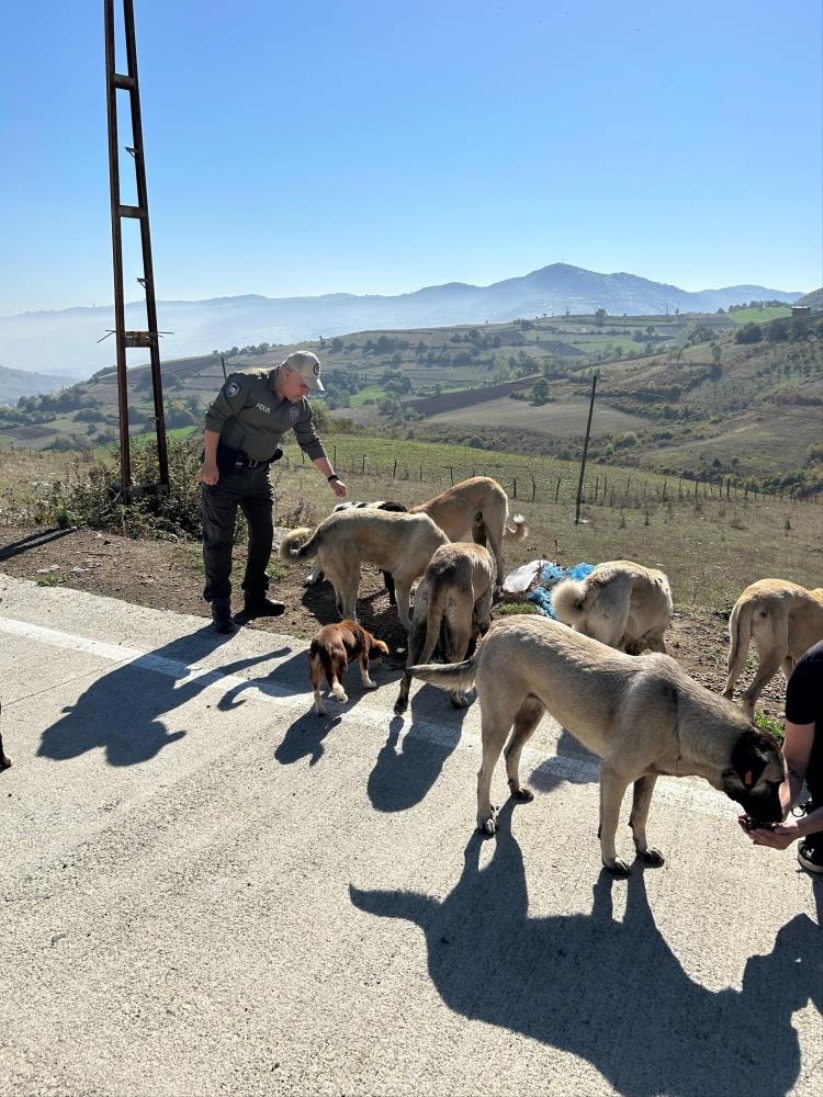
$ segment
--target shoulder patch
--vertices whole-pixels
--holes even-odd
[[[238,395],[240,391],[240,387],[239,383],[235,382],[231,382],[226,386],[225,393],[226,397],[230,399]]]
[[[299,417],[300,411],[299,405],[295,404],[289,408],[289,422],[292,424],[296,422]]]

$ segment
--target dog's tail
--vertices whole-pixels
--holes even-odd
[[[482,645],[478,645],[477,651],[469,658],[457,664],[422,664],[407,668],[407,674],[448,690],[467,690],[473,686],[476,677],[478,660]]]
[[[563,579],[551,589],[551,605],[555,618],[562,623],[573,627],[583,618],[588,589],[584,580]]]
[[[279,546],[279,555],[282,560],[292,563],[299,559],[305,559],[313,557],[316,553],[318,548],[317,537],[318,529],[313,530],[307,528],[298,528],[286,534]]]
[[[755,607],[754,601],[750,600],[738,601],[733,608],[729,621],[730,646],[727,667],[728,675],[724,693],[727,698],[731,698],[734,686],[737,680],[743,672],[752,634],[752,623]]]
[[[529,528],[525,519],[522,515],[516,515],[512,516],[507,516],[504,531],[504,540],[519,542],[525,540],[529,534]]]

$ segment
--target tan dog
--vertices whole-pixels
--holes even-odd
[[[556,618],[574,629],[611,647],[633,654],[638,654],[645,649],[665,653],[664,633],[671,620],[673,609],[671,592],[667,577],[663,572],[626,560],[599,563],[588,576],[581,580],[564,579],[552,589],[552,608]]]
[[[435,550],[448,542],[447,535],[426,515],[388,512],[370,508],[357,508],[330,514],[314,531],[306,528],[295,529],[285,536],[279,548],[280,558],[291,563],[316,556],[318,564],[334,587],[338,609],[342,618],[356,619],[356,603],[359,587],[361,563],[371,563],[392,575],[395,583],[398,617],[407,631],[409,627],[409,598],[412,583],[422,575]]]
[[[496,584],[501,588],[505,577],[505,564],[502,552],[503,540],[523,541],[528,535],[528,527],[522,515],[516,515],[510,519],[508,512],[508,498],[502,486],[490,477],[473,477],[453,486],[426,502],[409,508],[409,513],[427,513],[453,542],[466,541],[470,537],[479,544],[488,545],[495,559],[497,571]]]
[[[615,836],[621,802],[629,783],[635,783],[629,823],[638,857],[646,864],[661,865],[663,855],[647,845],[646,822],[654,785],[659,775],[698,775],[742,805],[747,815],[761,822],[778,821],[783,817],[778,791],[785,774],[783,759],[774,739],[752,727],[739,708],[696,683],[668,655],[654,654],[638,659],[616,651],[551,620],[526,615],[496,622],[470,659],[452,666],[413,666],[410,674],[445,688],[466,688],[475,682],[481,708],[482,760],[477,787],[477,820],[480,830],[493,835],[497,826],[489,795],[492,771],[504,745],[509,788],[515,800],[532,801],[533,794],[519,782],[519,763],[522,750],[546,711],[600,758],[600,835],[602,863],[615,875],[626,875],[628,866],[616,856]]]
[[[460,662],[465,656],[474,633],[485,634],[491,623],[491,610],[495,575],[493,558],[485,547],[469,542],[459,542],[442,546],[434,554],[415,593],[414,608],[409,636],[407,667],[430,659],[440,638],[444,637],[444,657],[447,662]],[[406,711],[411,678],[408,672],[404,676],[394,710],[399,715]],[[465,707],[468,703],[463,693],[453,690],[450,695],[455,707]]]
[[[369,661],[390,653],[387,645],[382,641],[376,639],[356,621],[348,619],[327,625],[320,629],[311,641],[308,657],[310,678],[317,715],[325,715],[326,711],[321,694],[320,683],[324,674],[332,695],[341,703],[347,703],[348,697],[340,683],[350,662],[356,659],[359,665],[361,681],[364,688],[373,689],[378,685],[369,677]]]
[[[781,668],[787,680],[799,656],[823,637],[823,588],[809,590],[791,582],[775,579],[764,579],[748,586],[736,602],[729,620],[730,647],[728,659],[728,675],[723,696],[731,699],[735,684],[743,670],[752,637],[758,654],[758,666],[754,680],[742,696],[742,709],[750,718],[753,714],[755,703],[761,691]]]

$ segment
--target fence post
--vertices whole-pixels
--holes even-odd
[[[554,502],[557,503],[561,484],[562,478],[558,477],[555,494]]]
[[[517,499],[517,481],[516,476],[513,481],[513,498]]]
[[[536,484],[533,474],[532,477],[532,497],[531,501],[534,502],[536,497]]]
[[[394,462],[393,475],[393,479],[396,479],[397,465],[397,458],[395,458]]]
[[[365,474],[366,455],[364,454],[363,453],[362,459],[361,474]]]

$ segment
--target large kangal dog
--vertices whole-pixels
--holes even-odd
[[[446,662],[458,662],[466,656],[473,633],[485,634],[490,626],[495,573],[493,557],[485,547],[469,542],[459,542],[442,546],[433,555],[415,593],[414,606],[408,644],[407,667],[430,659],[439,640],[443,640],[443,654]],[[406,711],[411,678],[408,672],[404,676],[394,710],[399,715]],[[464,694],[454,689],[450,694],[453,705],[464,708],[468,703]]]
[[[611,647],[633,654],[638,654],[645,649],[665,653],[664,632],[670,623],[673,611],[672,598],[668,579],[662,571],[648,568],[631,561],[619,560],[599,563],[588,576],[581,580],[564,579],[552,589],[552,608],[556,618],[574,629]]]
[[[519,782],[519,763],[522,750],[546,711],[600,758],[600,840],[603,865],[616,875],[626,875],[628,866],[616,856],[615,836],[621,802],[629,783],[635,783],[629,821],[638,858],[648,865],[663,864],[662,854],[647,844],[646,822],[654,785],[659,775],[698,775],[742,805],[747,815],[763,824],[783,818],[778,791],[785,774],[782,756],[773,738],[753,727],[739,708],[696,683],[668,656],[657,653],[638,659],[607,647],[550,619],[520,617],[496,622],[470,659],[451,666],[430,665],[409,667],[410,674],[448,689],[476,685],[481,709],[482,761],[477,784],[477,821],[480,829],[490,835],[496,830],[495,810],[489,801],[492,772],[503,746],[509,786],[515,800],[530,801],[534,795]]]
[[[332,513],[314,530],[299,528],[288,533],[280,544],[279,556],[289,562],[316,557],[318,564],[335,589],[337,606],[342,618],[356,619],[356,603],[359,587],[361,563],[371,563],[392,574],[395,583],[398,615],[407,632],[409,627],[409,597],[412,583],[422,575],[435,550],[448,542],[447,536],[427,515],[387,512],[369,507]]]
[[[392,512],[407,512],[407,507],[403,504],[392,501],[376,501],[372,502],[354,501],[347,501],[338,504],[333,508],[333,512],[356,508],[374,508]],[[304,586],[311,587],[322,581],[325,577],[322,570],[317,564],[304,580]],[[396,598],[393,578],[389,572],[383,572],[384,584],[388,593],[390,605],[396,606]]]
[[[409,508],[409,513],[427,513],[453,542],[465,541],[470,538],[482,545],[488,545],[495,559],[497,572],[496,582],[501,588],[505,577],[505,565],[502,549],[503,540],[523,541],[528,535],[528,527],[522,515],[508,516],[508,496],[499,483],[488,477],[476,476],[453,486],[426,502]]]
[[[775,579],[765,579],[752,584],[744,590],[733,608],[729,621],[730,647],[728,659],[728,674],[723,696],[732,698],[735,684],[744,668],[750,642],[753,637],[758,656],[758,667],[753,681],[742,697],[743,711],[751,718],[758,695],[781,668],[787,680],[798,657],[811,646],[823,638],[823,588],[810,590],[791,582]]]

